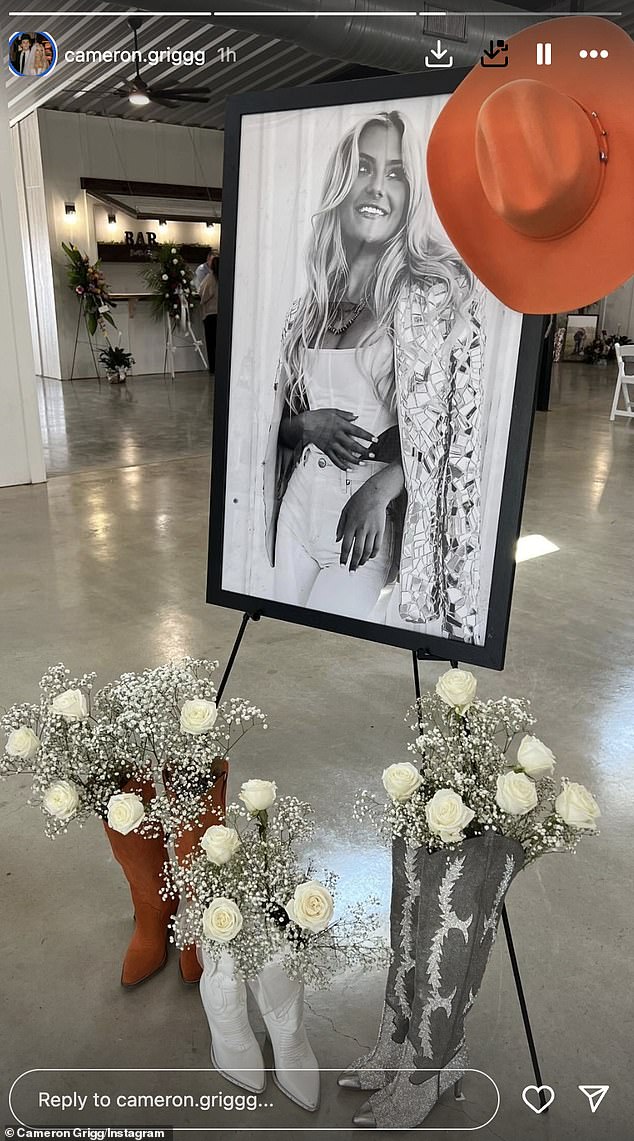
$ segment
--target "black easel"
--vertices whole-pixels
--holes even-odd
[[[543,1082],[523,987],[505,902],[502,907],[501,916],[518,999],[536,1084],[539,1089],[539,1100],[543,1112],[548,1112],[545,1095],[542,1089]],[[219,704],[226,687],[249,621],[259,621],[261,615],[257,612],[251,613],[245,612],[219,685],[216,699]],[[420,680],[418,664],[419,660],[425,660],[442,662],[446,660],[421,650],[414,650],[412,654],[414,685],[417,702],[421,696]],[[449,664],[453,668],[458,668],[458,661],[450,660]]]

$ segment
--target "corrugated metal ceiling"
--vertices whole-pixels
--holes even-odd
[[[50,76],[29,79],[10,75],[7,83],[10,119],[13,124],[40,105],[63,111],[74,111],[200,127],[222,129],[226,97],[242,91],[307,84],[342,70],[342,62],[312,55],[294,45],[279,40],[233,30],[183,16],[147,16],[139,33],[140,50],[205,51],[205,64],[176,67],[168,62],[140,65],[147,84],[212,88],[208,103],[166,107],[156,104],[134,108],[127,99],[90,90],[95,87],[116,86],[134,75],[134,63],[59,62]],[[4,18],[3,41],[16,31],[48,31],[62,51],[132,49],[132,35],[125,16],[98,16],[99,11],[113,13],[110,5],[99,4],[94,7],[95,15],[77,17],[63,16]],[[87,0],[68,0],[48,7],[71,12],[86,10]],[[11,10],[42,12],[41,0],[11,4]],[[236,52],[237,62],[222,62],[217,50],[223,48]],[[86,92],[68,91],[69,86]]]
[[[151,85],[205,86],[213,91],[208,102],[165,107],[157,104],[134,108],[126,98],[94,90],[98,87],[113,87],[134,75],[133,63],[60,62],[52,74],[37,80],[10,76],[7,82],[11,122],[16,122],[38,106],[134,119],[220,129],[223,125],[225,100],[229,95],[244,91],[312,83],[342,71],[342,61],[316,56],[289,42],[211,24],[208,19],[179,15],[147,16],[139,33],[142,51],[205,51],[205,64],[175,66],[167,62],[142,65],[143,78]],[[113,15],[113,5],[97,4],[90,15],[60,15],[41,17],[4,18],[3,39],[17,30],[50,31],[62,52],[97,49],[122,50],[132,48],[132,35],[125,16]],[[589,0],[579,8],[608,13],[623,10],[616,21],[634,36],[634,5],[631,0]],[[47,8],[72,13],[86,10],[90,0],[63,0]],[[6,7],[23,12],[42,12],[42,0],[17,1]],[[222,62],[219,49],[236,52],[236,62]],[[468,7],[460,0],[449,7],[455,9]],[[551,6],[562,11],[563,2]]]

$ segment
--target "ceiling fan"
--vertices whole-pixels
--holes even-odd
[[[79,90],[71,88],[65,88],[70,92],[89,95],[95,93],[115,95],[121,98],[126,98],[133,106],[143,106],[153,103],[168,107],[176,107],[180,103],[206,103],[211,95],[211,89],[203,87],[187,87],[176,84],[165,86],[155,86],[147,83],[141,74],[139,63],[138,31],[143,22],[143,18],[132,14],[127,21],[134,37],[134,52],[135,74],[131,80],[123,80],[122,85],[115,87],[105,87],[93,86]]]
[[[143,18],[136,15],[131,15],[127,22],[133,33],[134,45],[135,75],[133,79],[127,82],[121,92],[126,95],[132,104],[141,106],[153,102],[167,106],[174,106],[179,102],[206,102],[211,93],[209,88],[173,86],[152,87],[145,82],[140,73],[139,58],[138,31],[143,22]]]

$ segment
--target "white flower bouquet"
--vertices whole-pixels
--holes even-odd
[[[229,951],[237,976],[253,980],[274,957],[288,977],[316,987],[325,987],[334,973],[349,966],[378,967],[387,963],[390,954],[379,935],[378,900],[370,899],[349,906],[343,915],[335,916],[336,876],[327,871],[318,882],[311,867],[303,868],[296,848],[313,834],[312,807],[292,797],[278,797],[274,781],[250,780],[243,783],[237,803],[228,806],[225,825],[213,825],[203,834],[197,855],[185,868],[171,867],[171,891],[189,899],[187,909],[175,921],[175,941],[180,947],[193,943],[201,944],[216,960]]]
[[[94,698],[97,714],[114,727],[122,750],[138,758],[141,768],[168,791],[156,810],[162,813],[164,830],[173,836],[191,829],[204,814],[207,795],[229,754],[247,732],[256,725],[267,729],[266,717],[259,708],[240,698],[233,698],[219,704],[212,675],[218,666],[217,662],[187,657],[138,673],[124,673],[116,681],[102,689]]]
[[[40,703],[23,703],[12,707],[0,720],[6,739],[3,754],[0,758],[0,776],[5,777],[13,773],[30,773],[32,778],[31,803],[38,804],[44,814],[46,834],[52,837],[67,830],[71,821],[82,823],[93,815],[121,823],[121,829],[129,830],[130,822],[144,835],[155,836],[160,828],[160,810],[156,799],[146,801],[137,793],[122,794],[123,787],[132,780],[140,789],[146,776],[139,757],[122,749],[115,726],[95,714],[93,696],[94,672],[73,679],[62,663],[49,668],[40,681]]]
[[[435,692],[425,694],[415,706],[417,738],[409,747],[415,760],[392,764],[383,771],[383,784],[390,800],[385,808],[365,789],[355,805],[356,818],[372,817],[389,837],[402,837],[431,851],[461,843],[464,839],[492,831],[521,843],[527,863],[550,851],[574,850],[581,835],[595,833],[600,810],[594,797],[584,786],[564,779],[557,785],[553,777],[556,760],[551,750],[528,731],[534,723],[527,701],[508,698],[485,702],[476,699],[476,679],[470,672],[452,668],[439,678]]]
[[[0,720],[6,739],[0,762],[0,777],[27,772],[32,775],[32,801],[42,807],[48,836],[66,831],[71,820],[81,823],[94,814],[123,836],[133,831],[145,836],[176,835],[190,828],[203,813],[205,793],[213,784],[219,765],[233,747],[254,724],[266,725],[263,712],[238,698],[218,705],[211,675],[217,663],[188,658],[137,674],[127,673],[94,694],[94,672],[75,679],[61,663],[50,668],[40,680],[41,701],[14,705]]]

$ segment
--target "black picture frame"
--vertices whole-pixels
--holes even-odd
[[[448,70],[321,84],[317,86],[245,94],[229,98],[226,111],[223,189],[223,234],[220,270],[207,583],[206,602],[257,616],[267,617],[415,651],[420,658],[453,661],[501,671],[504,666],[515,570],[515,554],[522,513],[536,395],[543,317],[524,315],[523,320],[495,548],[486,631],[482,644],[354,619],[226,590],[222,585],[230,386],[230,370],[234,301],[233,283],[236,254],[241,128],[245,115],[375,102],[451,93],[468,73],[465,69]]]

